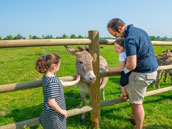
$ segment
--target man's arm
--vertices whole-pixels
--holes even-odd
[[[134,70],[136,68],[137,60],[136,55],[132,55],[134,56],[127,56],[126,67],[127,68],[130,70]]]

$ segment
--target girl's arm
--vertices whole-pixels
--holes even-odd
[[[120,62],[120,66],[114,67],[109,66],[105,66],[105,68],[109,69],[107,70],[118,71],[123,70],[125,66],[125,61],[121,61],[123,62]]]
[[[64,82],[61,80],[60,80],[62,84],[64,87],[71,86],[78,83],[80,80],[80,75],[77,75],[76,78],[76,80],[72,81]]]
[[[59,107],[60,106],[56,103],[55,98],[49,98],[48,100],[48,104],[57,112],[63,115],[64,115],[65,118],[67,118],[67,111]]]

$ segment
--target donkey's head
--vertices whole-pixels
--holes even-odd
[[[90,53],[85,50],[85,49],[78,47],[78,50],[74,50],[76,49],[66,47],[66,48],[72,55],[76,56],[76,66],[77,72],[80,76],[81,74],[81,79],[87,82],[88,83],[94,83],[96,79],[94,72],[93,73],[93,68],[92,64],[93,58],[90,54]]]
[[[172,61],[172,50],[167,49],[166,51],[164,50],[162,50],[164,59],[167,61]]]

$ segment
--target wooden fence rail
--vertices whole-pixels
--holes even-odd
[[[0,129],[22,129],[28,127],[36,126],[36,125],[40,124],[39,119],[40,118],[35,118],[33,119],[32,119],[24,121],[19,122],[6,125],[2,126],[0,126]],[[72,109],[67,111],[67,116],[69,117],[83,113],[85,113],[91,111],[93,108],[91,105],[90,106],[86,106],[79,108]]]
[[[37,81],[32,81],[20,83],[9,84],[5,85],[0,85],[0,93],[8,92],[13,91],[21,90],[40,87],[42,86],[42,81],[40,80],[35,80]],[[66,81],[71,81],[76,79],[76,76],[67,76],[65,77],[60,77],[61,80]]]
[[[89,39],[32,39],[30,40],[0,40],[0,48],[6,48],[23,47],[29,47],[46,46],[52,46],[69,45],[87,45],[91,44],[91,40]],[[172,42],[168,41],[152,41],[153,46],[171,46],[172,44]],[[101,39],[103,40],[99,40],[99,44],[106,45],[112,45],[115,40],[105,39]]]
[[[33,39],[31,40],[0,40],[0,48],[7,48],[22,47],[30,47],[45,46],[53,46],[68,45],[87,45],[91,44],[91,40],[89,39],[37,39],[33,40]]]
[[[172,46],[172,41],[152,41],[152,45],[155,46]],[[112,45],[115,40],[107,39],[103,39],[99,41],[100,44],[105,45]]]
[[[100,73],[101,78],[102,77],[115,76],[122,74],[121,73],[121,71],[111,71],[109,72],[104,72]],[[172,65],[166,65],[162,66],[159,66],[157,70],[165,70],[172,69]]]
[[[170,91],[172,90],[172,86],[168,86],[170,87],[167,87],[159,89],[146,92],[145,97],[157,94],[165,92]],[[103,107],[109,106],[123,102],[125,102],[125,101],[119,98],[120,99],[115,99],[107,101],[101,102],[100,106],[101,104],[101,107]]]
[[[31,88],[35,88],[40,87],[42,86],[41,81],[42,80],[36,80],[38,81],[33,81],[21,83],[17,83],[4,85],[0,85],[0,93],[3,93],[13,91],[22,90]],[[100,73],[100,77],[115,76],[117,76],[121,74],[121,71],[113,71],[109,72],[102,72]],[[76,76],[67,76],[65,77],[60,77],[61,80],[66,81],[71,81],[76,79]],[[163,70],[172,69],[172,65],[166,65],[164,66],[160,66],[159,65],[158,70]]]

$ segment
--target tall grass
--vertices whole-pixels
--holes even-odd
[[[35,63],[37,58],[51,52],[57,53],[61,56],[62,60],[61,66],[59,71],[57,74],[59,77],[64,76],[76,75],[75,62],[75,57],[71,55],[67,52],[63,46],[58,47],[40,47],[20,48],[0,49],[0,85],[30,81],[41,79],[42,75],[35,71]],[[0,94],[0,125],[5,125],[11,123],[17,122],[34,118],[39,116],[41,112],[42,108],[43,99],[42,88],[36,88],[32,89],[10,92]],[[144,102],[145,114],[144,129],[168,129],[172,128],[172,97],[171,95],[172,91],[170,91],[165,93],[159,94],[145,98]],[[132,112],[128,101],[124,103],[118,104],[112,106],[101,108],[101,129],[133,129],[135,126],[131,125],[128,118]],[[67,109],[73,109],[71,108],[81,107],[81,100],[79,92],[76,85],[72,87],[64,88],[66,104],[67,104]],[[118,97],[117,94],[121,93],[119,85],[119,76],[111,77],[110,78],[105,88],[105,92],[106,100],[110,100]],[[87,118],[80,122],[80,115],[74,116],[67,119],[67,129],[90,129],[90,113],[87,113],[86,117]],[[112,46],[102,46],[105,48],[100,49],[100,53],[107,61],[110,66],[115,66],[119,65],[118,59],[118,55],[116,55]],[[162,54],[161,50],[163,49],[172,48],[172,47],[164,47],[154,47],[156,55]],[[161,87],[165,87],[171,85],[170,79],[165,83],[161,81]],[[40,125],[30,128],[32,129],[43,129]],[[154,90],[150,85],[147,90]],[[88,95],[87,97],[87,104],[89,102]],[[101,97],[101,101],[103,101],[102,96]]]

